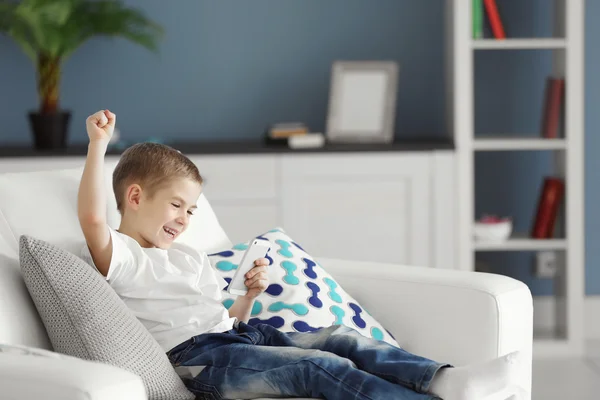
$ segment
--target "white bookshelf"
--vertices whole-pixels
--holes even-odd
[[[457,220],[458,228],[456,265],[465,270],[475,270],[476,255],[485,252],[510,252],[555,250],[562,270],[554,279],[556,328],[549,332],[534,332],[534,357],[574,355],[583,355],[584,331],[584,278],[585,274],[584,251],[584,11],[584,0],[548,0],[548,7],[554,7],[553,38],[472,39],[472,0],[447,0],[446,27],[447,129],[455,140],[457,159]],[[488,151],[510,151],[514,152],[551,151],[554,155],[554,168],[546,173],[563,177],[566,184],[564,203],[565,219],[561,222],[564,238],[540,240],[517,236],[502,243],[480,243],[473,239],[472,232],[475,216],[475,153]],[[474,81],[475,73],[474,56],[477,51],[546,50],[552,53],[552,75],[565,77],[565,139],[544,139],[538,134],[524,133],[517,137],[499,132],[475,132]],[[510,26],[509,16],[503,16],[505,26]],[[547,78],[540,72],[540,79]]]

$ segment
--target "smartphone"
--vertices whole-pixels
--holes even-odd
[[[254,239],[245,252],[229,285],[227,292],[236,295],[244,295],[249,291],[245,284],[245,274],[255,266],[254,262],[258,259],[266,256],[271,246],[269,241],[262,239]]]

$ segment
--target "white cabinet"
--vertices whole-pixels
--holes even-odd
[[[454,151],[384,151],[380,152],[297,153],[259,154],[188,155],[205,179],[204,192],[225,231],[233,243],[238,243],[278,226],[282,227],[310,253],[316,256],[348,259],[378,261],[439,268],[456,268],[455,255],[455,182]],[[85,161],[83,156],[38,158],[0,158],[0,173],[9,172],[82,167]],[[119,156],[107,156],[107,172],[116,164]],[[201,219],[192,222],[202,224]]]
[[[420,155],[389,153],[364,154],[292,155],[282,159],[282,207],[283,225],[290,235],[298,240],[311,253],[322,256],[369,261],[392,262],[422,266],[430,266],[431,240],[431,215],[430,158],[428,154]]]
[[[281,224],[279,184],[279,173],[280,157],[276,155],[254,154],[250,155],[191,155],[190,159],[197,165],[205,181],[204,188],[204,194],[210,202],[220,223],[232,242],[236,243],[246,241],[250,238]]]
[[[282,226],[279,208],[279,204],[276,204],[271,201],[246,201],[242,202],[232,201],[213,201],[209,196],[208,198],[219,221],[224,230],[233,243],[239,243],[247,241],[251,238],[278,226]]]
[[[282,227],[310,253],[316,256],[387,262],[452,269],[456,268],[455,176],[454,151],[385,152],[311,153],[288,153],[274,154],[191,156],[206,179],[205,192],[222,226],[234,243],[243,241],[277,226]]]
[[[275,199],[278,195],[278,178],[279,155],[253,154],[251,155],[187,155],[196,164],[204,180],[204,193],[211,201],[222,201],[239,200],[258,201],[268,199]]]

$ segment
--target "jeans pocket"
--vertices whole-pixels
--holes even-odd
[[[231,330],[226,333],[230,334],[239,338],[243,338],[249,341],[253,344],[257,344],[259,339],[258,333],[254,332],[240,332],[236,330]]]
[[[195,341],[195,337],[192,338],[184,342],[167,352],[167,356],[169,360],[172,365],[177,366],[182,362],[189,351],[194,347]]]
[[[212,385],[192,380],[186,384],[189,390],[193,392],[196,396],[195,400],[219,400],[223,399],[220,393],[216,387]]]
[[[238,336],[247,338],[252,344],[256,344],[258,341],[258,337],[255,333],[249,332],[245,332],[243,333],[239,333],[237,334]]]

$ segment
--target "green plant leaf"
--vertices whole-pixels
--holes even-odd
[[[92,37],[99,35],[124,38],[153,51],[158,51],[158,41],[164,33],[162,27],[152,21],[140,10],[125,6],[122,0],[101,0],[97,1],[81,0],[23,0],[19,2],[0,0],[0,32],[8,33],[31,57],[31,51],[50,56],[62,58],[70,56],[79,46]]]
[[[124,7],[122,1],[112,1],[106,0],[91,4],[90,15],[95,16],[92,23],[94,31],[104,35],[116,37],[121,36],[152,51],[158,51],[158,39],[161,38],[164,32],[160,26],[147,18],[143,12],[136,9]],[[101,18],[102,14],[109,18]]]
[[[16,8],[16,4],[7,2],[0,2],[0,33],[6,33],[9,29],[11,25],[12,21],[14,17],[14,11]]]
[[[68,19],[80,0],[25,0],[35,8],[42,18],[45,21],[49,24],[55,26],[62,26]]]
[[[158,43],[164,33],[162,27],[147,17],[144,12],[134,8],[125,6],[123,0],[0,0],[0,32],[13,38],[38,67],[38,59],[53,59],[60,63],[72,54],[75,50],[89,39],[96,36],[121,37],[152,51],[158,51]]]
[[[37,53],[35,48],[31,44],[31,43],[25,36],[15,32],[17,30],[11,30],[11,35],[13,38],[32,62],[35,62],[37,58]]]
[[[14,17],[15,24],[20,24],[19,29],[13,31],[23,35],[25,39],[29,41],[34,48],[39,52],[44,50],[45,31],[47,31],[45,24],[40,15],[32,5],[27,1],[23,1],[16,7]]]
[[[36,47],[33,43],[35,42],[35,38],[32,37],[30,28],[28,22],[18,16],[17,11],[18,3],[5,1],[0,3],[0,32],[14,39],[16,43],[20,46],[26,55],[34,62],[36,58]]]

